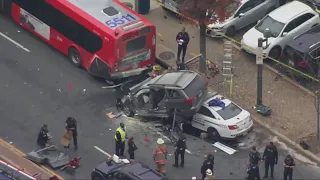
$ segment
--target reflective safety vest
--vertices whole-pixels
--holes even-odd
[[[168,151],[167,152],[167,147],[164,145],[158,145],[153,153],[153,156],[157,164],[166,164],[166,158]]]
[[[121,136],[121,141],[124,142],[125,140],[126,134],[125,130],[126,132],[126,128],[125,126],[124,130],[120,127],[118,128],[117,128],[116,132],[117,132],[119,132]],[[117,137],[117,133],[116,133],[115,138],[116,141],[118,141]]]

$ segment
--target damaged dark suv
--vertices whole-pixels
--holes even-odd
[[[130,88],[130,92],[122,100],[124,114],[130,117],[136,115],[149,117],[166,118],[173,116],[174,109],[176,109],[176,114],[186,118],[192,117],[200,108],[205,100],[207,93],[207,82],[197,73],[190,71],[178,71],[180,72],[167,73],[154,78],[150,78]]]
[[[318,76],[318,65],[320,57],[320,25],[317,25],[308,31],[296,37],[285,46],[283,52],[282,61],[286,64],[312,76]]]

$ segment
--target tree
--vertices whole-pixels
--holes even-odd
[[[219,23],[224,21],[233,14],[238,7],[242,0],[184,0],[181,6],[180,11],[183,16],[185,21],[186,20],[192,23],[196,23],[200,29],[200,52],[202,55],[200,62],[199,71],[205,74],[206,68],[206,28],[208,24]]]

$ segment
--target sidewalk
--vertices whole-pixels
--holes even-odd
[[[33,175],[40,174],[36,178],[47,180],[51,177],[56,176],[61,180],[63,180],[64,179],[47,168],[41,167],[28,160],[24,158],[25,154],[20,151],[2,139],[0,137],[0,159],[1,159],[8,163],[13,165],[18,168],[23,169],[27,173]]]
[[[256,103],[256,87],[257,67],[253,58],[249,56],[245,56],[240,52],[235,53],[233,62],[235,69],[235,74],[232,99],[238,104],[249,111],[263,122],[268,125],[274,130],[296,142],[303,138],[312,136],[316,130],[316,119],[317,115],[314,103],[314,98],[307,93],[296,87],[283,78],[275,79],[278,75],[266,68],[263,69],[263,104],[270,106],[272,109],[272,115],[269,117],[263,117],[257,114],[253,108]],[[195,54],[199,54],[199,33],[197,28],[187,24],[182,25],[173,17],[169,14],[164,13],[160,7],[145,16],[157,26],[157,30],[158,36],[157,43],[170,49],[176,52],[176,46],[175,39],[176,33],[180,31],[181,27],[184,25],[191,38],[188,48],[189,55],[186,59],[190,58]],[[223,58],[223,48],[221,40],[207,38],[207,58],[221,65]],[[214,90],[227,96],[228,89],[219,88],[216,84],[223,79],[218,76],[209,80],[209,87]],[[318,153],[317,148],[314,148],[314,154]],[[197,63],[192,67],[197,70]],[[172,57],[172,61],[176,60]],[[157,52],[159,55],[161,52]]]

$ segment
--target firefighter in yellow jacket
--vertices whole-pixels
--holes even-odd
[[[157,141],[157,146],[154,151],[153,153],[153,157],[156,163],[156,170],[164,175],[166,175],[166,167],[165,169],[167,156],[168,153],[166,145],[164,144],[164,140],[161,138],[160,137]]]
[[[149,76],[152,78],[157,77],[155,76],[161,75],[161,66],[159,65],[154,65],[153,68],[152,72],[149,73]]]

